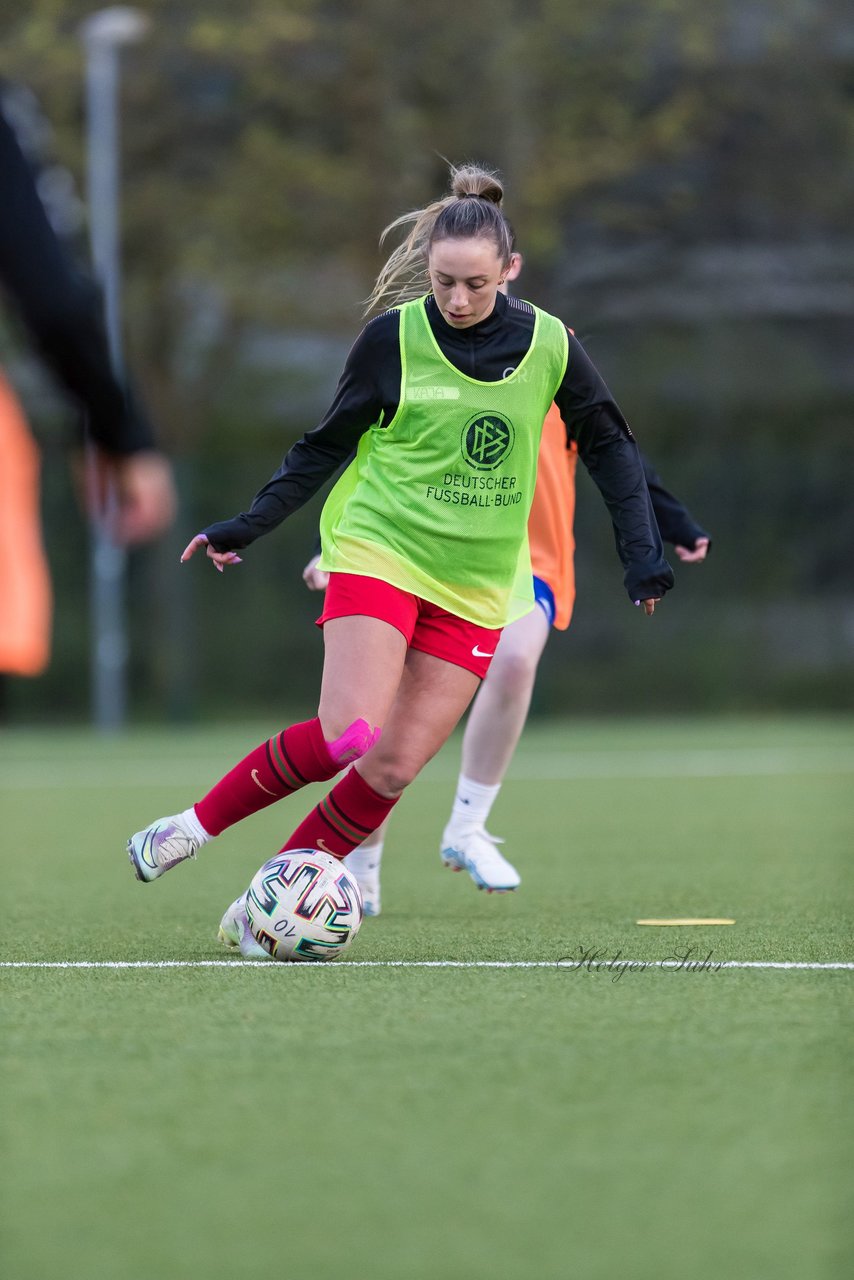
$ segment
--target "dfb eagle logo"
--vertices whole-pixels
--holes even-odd
[[[500,414],[492,413],[482,413],[469,420],[462,432],[461,450],[464,459],[474,470],[495,470],[511,453],[515,440],[515,432],[511,422]]]

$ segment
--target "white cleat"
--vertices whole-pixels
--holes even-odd
[[[127,845],[127,851],[137,879],[143,882],[151,882],[179,863],[196,856],[201,843],[186,826],[179,814],[161,819],[131,837]]]
[[[343,859],[343,864],[347,870],[356,880],[362,895],[364,915],[376,917],[381,913],[380,870],[382,854],[382,846],[363,849],[358,847]]]
[[[450,825],[444,831],[440,852],[443,864],[455,871],[466,870],[479,889],[484,889],[490,892],[507,892],[515,890],[521,884],[521,878],[516,870],[499,852],[495,845],[501,842],[499,838],[491,836],[484,828],[478,828],[462,836],[456,835]]]
[[[243,956],[249,959],[272,960],[271,956],[257,941],[251,932],[246,911],[246,892],[232,903],[223,916],[218,931],[218,940],[228,947],[238,948]]]

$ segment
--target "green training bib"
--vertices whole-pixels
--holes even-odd
[[[500,382],[480,382],[460,372],[443,355],[433,335],[422,298],[400,306],[401,389],[398,410],[388,426],[376,424],[363,435],[355,458],[331,491],[321,515],[322,569],[377,577],[481,626],[499,628],[531,611],[533,599],[527,523],[535,486],[542,424],[566,369],[568,346],[566,329],[560,320],[536,308],[532,344],[516,369]]]

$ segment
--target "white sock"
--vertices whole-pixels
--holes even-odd
[[[491,785],[479,784],[460,773],[449,825],[457,834],[464,834],[484,826],[494,802],[501,788],[501,784]]]
[[[200,822],[193,806],[179,815],[181,819],[195,839],[202,845],[203,845],[213,838],[205,829]]]
[[[382,859],[384,844],[383,839],[365,846],[357,846],[343,861],[355,872],[362,870],[368,871],[379,867]]]

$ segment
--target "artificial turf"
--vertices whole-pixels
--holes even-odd
[[[194,1280],[252,1273],[397,1280],[713,1279],[835,1280],[850,1273],[851,969],[717,969],[718,961],[853,962],[846,862],[853,838],[854,725],[842,718],[530,725],[491,822],[524,879],[517,895],[489,896],[441,868],[436,847],[452,793],[459,743],[451,744],[397,808],[385,860],[382,917],[367,921],[346,959],[330,965],[149,968],[4,968],[2,1272],[15,1280]],[[200,731],[138,730],[113,740],[75,731],[7,733],[0,745],[4,962],[208,961],[229,958],[214,942],[219,915],[320,792],[261,813],[155,885],[137,885],[123,852],[126,835],[152,818],[184,807],[272,725]],[[733,927],[642,929],[634,921],[651,916],[732,916]],[[539,962],[540,968],[362,967],[363,961]],[[706,964],[696,969],[659,963],[683,956]]]

